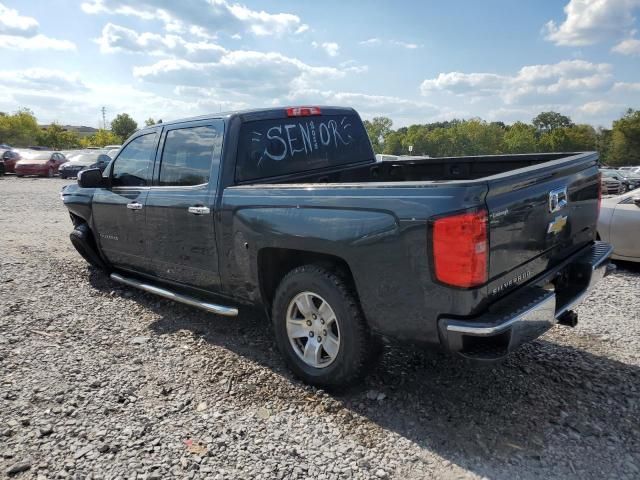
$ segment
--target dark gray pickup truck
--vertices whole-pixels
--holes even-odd
[[[363,373],[387,338],[437,346],[472,359],[491,360],[503,357],[523,342],[532,341],[556,323],[575,325],[577,318],[572,309],[606,273],[611,246],[595,240],[600,194],[597,153],[556,153],[376,161],[362,121],[353,109],[332,107],[298,107],[246,111],[200,117],[147,127],[131,136],[105,171],[87,170],[61,193],[74,225],[70,240],[87,261],[107,272],[113,280],[223,315],[234,316],[242,306],[263,306],[273,323],[276,342],[291,369],[306,382],[327,387],[347,385]]]

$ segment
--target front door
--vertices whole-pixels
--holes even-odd
[[[224,123],[220,120],[209,120],[181,124],[165,127],[154,172],[154,185],[149,190],[145,205],[148,242],[148,253],[155,276],[212,292],[219,292],[220,282],[215,231],[215,208]]]
[[[102,251],[112,265],[117,267],[144,272],[148,270],[146,258],[145,233],[145,204],[153,169],[153,165],[159,134],[157,130],[151,132],[147,131],[131,140],[119,153],[109,170],[111,188],[96,189],[92,203],[92,216],[93,228]]]

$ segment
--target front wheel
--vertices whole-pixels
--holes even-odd
[[[363,375],[375,343],[367,326],[354,291],[342,278],[323,268],[313,265],[306,265],[295,269],[285,276],[277,289],[273,303],[272,316],[277,344],[291,370],[306,383],[327,388],[345,387],[357,380]]]
[[[54,177],[55,172],[53,167],[50,167],[47,172],[47,177],[50,178]]]

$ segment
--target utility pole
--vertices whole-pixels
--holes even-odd
[[[104,106],[101,108],[103,124],[103,129],[107,130],[106,129],[106,109]]]

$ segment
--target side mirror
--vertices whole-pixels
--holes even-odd
[[[640,207],[640,197],[633,197],[633,201],[636,206]]]
[[[97,168],[93,168],[78,172],[77,181],[78,185],[83,188],[103,188],[107,187],[107,181],[102,175],[102,171]]]

